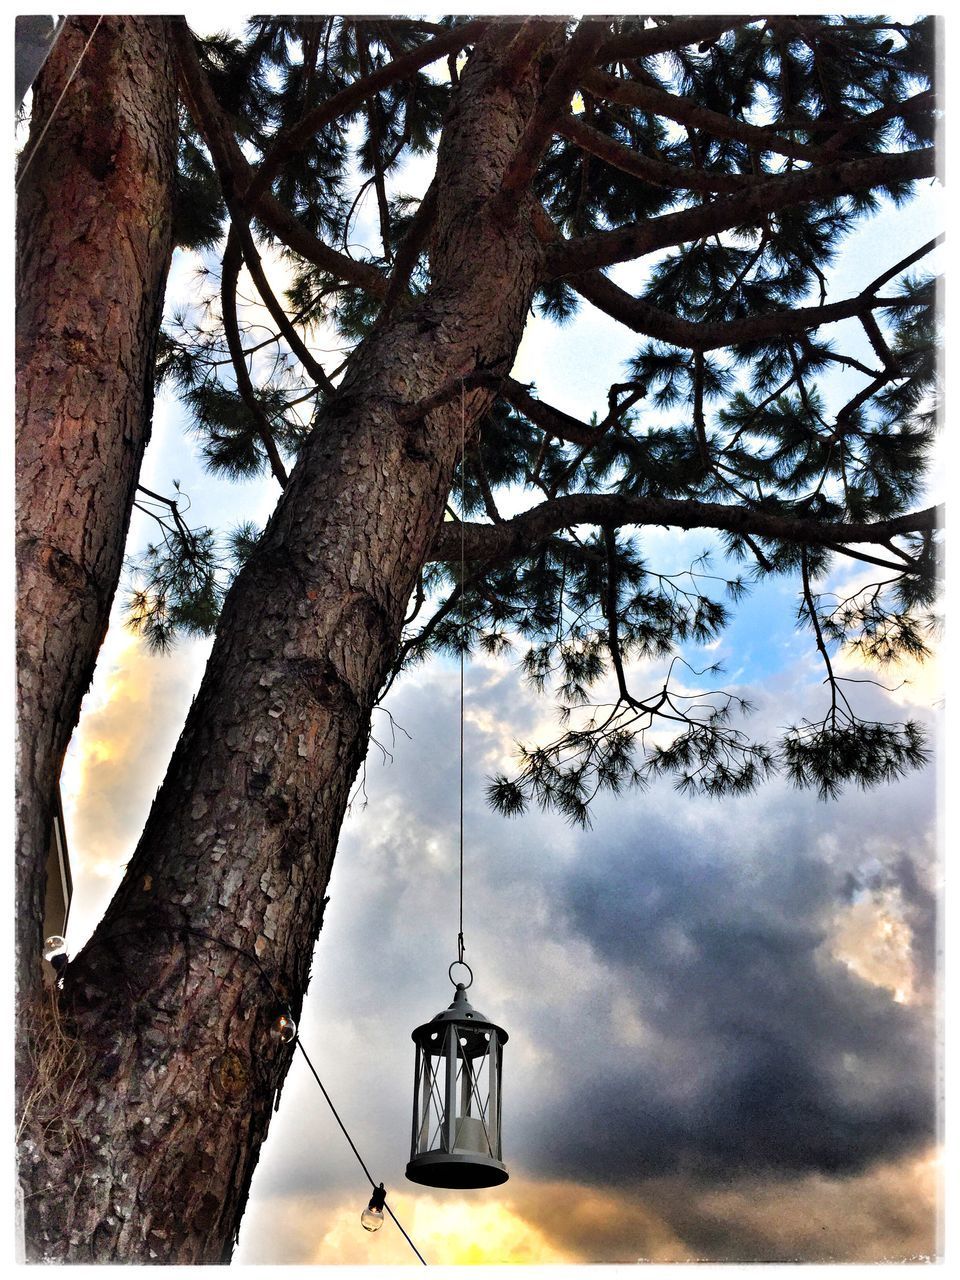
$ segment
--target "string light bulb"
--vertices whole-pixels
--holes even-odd
[[[270,1029],[270,1034],[272,1038],[282,1044],[288,1044],[293,1042],[297,1035],[297,1024],[288,1013],[282,1013],[275,1020]]]
[[[361,1214],[361,1223],[365,1230],[372,1232],[379,1230],[383,1225],[384,1217],[383,1211],[386,1195],[383,1182],[381,1182],[378,1188],[374,1190],[367,1207]]]
[[[66,951],[66,941],[61,935],[52,935],[45,940],[42,953],[44,959],[52,963],[55,956],[58,956]]]

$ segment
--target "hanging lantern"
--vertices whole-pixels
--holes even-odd
[[[509,1175],[501,1157],[501,1093],[502,1049],[509,1036],[470,1005],[465,992],[474,977],[470,971],[470,983],[457,982],[453,1004],[413,1032],[416,1056],[411,1155],[406,1171],[407,1179],[429,1186],[463,1189],[494,1186],[505,1182]]]
[[[503,1184],[510,1176],[502,1161],[501,1142],[502,1052],[508,1034],[471,1006],[465,993],[473,981],[473,972],[464,959],[464,731],[466,630],[461,593],[460,614],[462,644],[460,648],[459,763],[459,931],[457,937],[457,958],[447,972],[456,989],[451,1005],[412,1033],[416,1049],[411,1152],[405,1175],[411,1181],[433,1187],[470,1190]],[[461,382],[460,497],[461,531],[465,521],[466,438],[464,388]],[[469,973],[469,982],[454,982],[453,969],[458,964]],[[466,583],[464,546],[461,539],[460,583]]]

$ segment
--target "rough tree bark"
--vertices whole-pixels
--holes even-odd
[[[500,62],[513,31],[503,26],[490,29],[477,45],[447,116],[438,155],[438,212],[431,252],[432,287],[424,301],[395,313],[365,342],[302,455],[254,557],[236,581],[225,606],[207,672],[123,883],[93,939],[67,971],[62,1007],[74,1060],[81,1064],[70,1093],[59,1092],[55,1143],[41,1129],[42,1107],[29,1122],[21,1160],[29,1251],[38,1260],[216,1263],[229,1259],[253,1170],[291,1054],[268,1037],[275,1009],[254,964],[236,952],[184,931],[187,926],[256,952],[297,1017],[349,789],[366,747],[371,708],[397,650],[405,607],[441,519],[461,441],[460,397],[410,423],[402,412],[476,367],[510,370],[544,256],[527,196],[507,213],[494,199],[544,91],[538,62],[504,79]],[[477,388],[465,394],[467,436],[494,393]]]
[[[68,742],[103,639],[120,569],[135,487],[150,428],[154,353],[172,238],[172,198],[177,132],[176,84],[165,21],[143,17],[103,17],[48,131],[42,131],[97,21],[93,17],[69,20],[35,87],[32,129],[21,162],[17,234],[17,661],[19,737],[17,747],[17,996],[26,1010],[36,1005],[41,980],[42,904],[55,789]]]

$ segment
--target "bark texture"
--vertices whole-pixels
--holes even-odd
[[[96,23],[93,17],[69,20],[34,89],[32,131],[21,161],[17,233],[17,662],[19,738],[17,752],[17,997],[29,1008],[38,1000],[45,865],[55,790],[65,751],[94,668],[117,583],[136,482],[150,427],[154,350],[171,247],[172,186],[176,156],[177,105],[174,73],[163,20],[143,17],[104,17],[48,129],[42,132]]]
[[[408,599],[442,518],[462,435],[459,397],[409,423],[402,411],[476,368],[510,369],[544,256],[527,198],[507,217],[494,198],[544,90],[537,64],[505,84],[498,63],[512,32],[493,26],[477,44],[447,116],[438,155],[437,216],[431,255],[432,287],[424,300],[394,314],[364,344],[296,466],[254,557],[237,579],[225,606],[208,668],[126,877],[93,940],[67,971],[62,1007],[67,1036],[85,1062],[60,1117],[55,1151],[33,1125],[25,1143],[28,1242],[34,1257],[48,1260],[215,1263],[229,1260],[256,1160],[292,1051],[270,1040],[269,1026],[277,1010],[255,966],[241,954],[183,930],[201,930],[256,954],[297,1018],[349,789],[366,748],[371,709],[395,656]],[[494,392],[479,387],[465,394],[467,435]]]

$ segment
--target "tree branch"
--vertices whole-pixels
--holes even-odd
[[[904,562],[898,563],[851,549],[841,544],[826,544],[830,550],[848,557],[895,571],[899,573],[910,572],[917,572],[915,562],[894,547],[894,551],[903,556]]]
[[[555,31],[557,26],[556,20],[539,17],[525,19],[507,49],[501,61],[501,80],[506,87],[515,88],[523,73],[536,57],[540,49]]]
[[[830,200],[881,185],[919,180],[934,175],[935,151],[929,148],[842,162],[830,162],[746,187],[742,193],[628,226],[553,245],[546,252],[545,277],[552,278],[575,275],[591,269],[629,260],[675,245],[734,228],[743,227],[765,215],[796,205],[818,200]]]
[[[535,114],[528,123],[518,144],[516,152],[506,170],[498,197],[499,201],[505,206],[515,200],[517,193],[527,188],[537,169],[544,151],[550,140],[557,116],[567,108],[582,68],[596,53],[606,29],[603,23],[584,18],[580,23],[569,41],[565,46],[547,82]]]
[[[533,396],[523,384],[511,378],[504,378],[499,393],[527,418],[547,434],[575,444],[591,446],[597,443],[606,432],[606,427],[593,427]]]
[[[246,192],[248,200],[258,201],[287,159],[298,152],[321,128],[342,116],[356,111],[368,97],[398,81],[409,78],[422,68],[475,40],[491,24],[489,17],[463,23],[443,34],[360,78],[310,111],[296,124],[277,135],[271,148],[253,175]]]
[[[418,259],[426,243],[436,217],[437,205],[437,189],[435,179],[430,183],[398,248],[381,314],[384,318],[392,311],[398,301],[406,294],[409,282]]]
[[[823,152],[839,151],[851,138],[864,129],[878,125],[897,118],[904,118],[927,109],[936,108],[936,96],[932,90],[923,90],[903,102],[887,104],[873,111],[849,120],[826,139],[823,145]]]
[[[634,151],[568,113],[555,124],[555,131],[581,148],[621,171],[660,187],[708,192],[730,193],[737,192],[757,180],[749,175],[732,174],[689,168],[653,158]]]
[[[858,316],[866,326],[872,318],[871,311],[891,305],[895,300],[876,297],[880,288],[930,252],[945,240],[942,234],[928,241],[876,277],[855,297],[814,307],[803,307],[765,313],[732,321],[691,321],[666,311],[628,293],[601,272],[596,271],[576,276],[570,281],[571,287],[594,306],[634,331],[680,347],[703,352],[747,342],[801,334],[833,322]],[[535,232],[544,244],[556,246],[564,243],[561,232],[541,204],[532,209]],[[738,283],[745,277],[748,268],[744,268]]]
[[[873,310],[890,305],[893,300],[872,296],[873,284],[860,295],[820,306],[802,307],[781,311],[772,311],[731,321],[690,321],[631,295],[598,271],[572,278],[571,284],[575,291],[596,307],[636,332],[673,345],[701,353],[749,342],[767,340],[801,334],[844,319],[863,316]]]
[[[623,664],[618,631],[618,586],[616,556],[616,542],[615,529],[605,526],[603,532],[606,555],[607,577],[606,591],[604,595],[605,616],[607,625],[607,639],[621,699],[633,705],[634,701],[628,690]]]
[[[496,561],[527,554],[552,534],[565,527],[581,524],[614,527],[630,524],[671,526],[686,529],[707,528],[771,539],[821,546],[851,543],[882,544],[893,536],[936,529],[942,520],[942,508],[934,507],[877,522],[832,523],[739,506],[629,495],[585,493],[556,497],[497,525],[466,523],[464,529],[466,558]],[[430,560],[452,560],[460,557],[460,528],[455,536],[442,526],[430,552]]]
[[[699,15],[688,17],[673,17],[657,26],[613,36],[600,47],[598,60],[604,64],[617,62],[627,58],[645,58],[716,38],[728,31],[757,20],[751,16],[720,15],[716,16]]]
[[[382,135],[379,102],[376,90],[371,90],[363,103],[368,125],[372,156],[374,186],[376,191],[383,257],[389,261],[392,257],[390,242],[390,222],[382,144]],[[354,34],[361,79],[369,80],[367,53],[362,35],[364,24],[357,22],[355,26]]]
[[[266,277],[258,250],[248,227],[242,219],[239,223],[232,222],[230,234],[236,234],[239,238],[243,254],[243,258],[257,291],[282,335],[311,378],[328,396],[334,394],[336,390],[324,370],[295,329],[283,306],[276,297]]]
[[[785,138],[767,126],[756,126],[709,109],[690,99],[671,93],[652,84],[622,78],[593,70],[582,75],[582,86],[598,97],[667,118],[690,127],[703,130],[711,135],[742,142],[761,152],[771,152],[793,158],[814,161],[822,158],[822,149]]]
[[[255,212],[267,227],[300,256],[339,279],[356,285],[380,297],[386,294],[387,280],[379,270],[335,251],[315,236],[283,205],[267,191],[263,191],[252,208],[247,198],[253,173],[234,136],[229,120],[216,98],[197,56],[192,35],[184,19],[172,18],[169,24],[182,91],[187,107],[212,157],[231,216],[237,222],[247,221]]]
[[[704,391],[704,362],[702,352],[697,351],[694,356],[693,383],[694,398],[693,407],[693,416],[694,426],[700,460],[705,470],[709,471],[712,466],[703,409]]]
[[[272,471],[282,488],[286,487],[288,476],[275,442],[272,425],[256,397],[246,363],[238,326],[236,306],[236,288],[242,257],[240,238],[235,227],[231,227],[222,263],[221,282],[221,307],[225,334],[235,373],[238,393],[257,424],[257,431],[267,456]]]
[[[815,634],[817,647],[824,663],[831,690],[831,719],[835,726],[838,690],[828,650],[824,638],[809,580],[807,552],[805,546],[801,553],[801,567],[803,596],[806,610]]]

